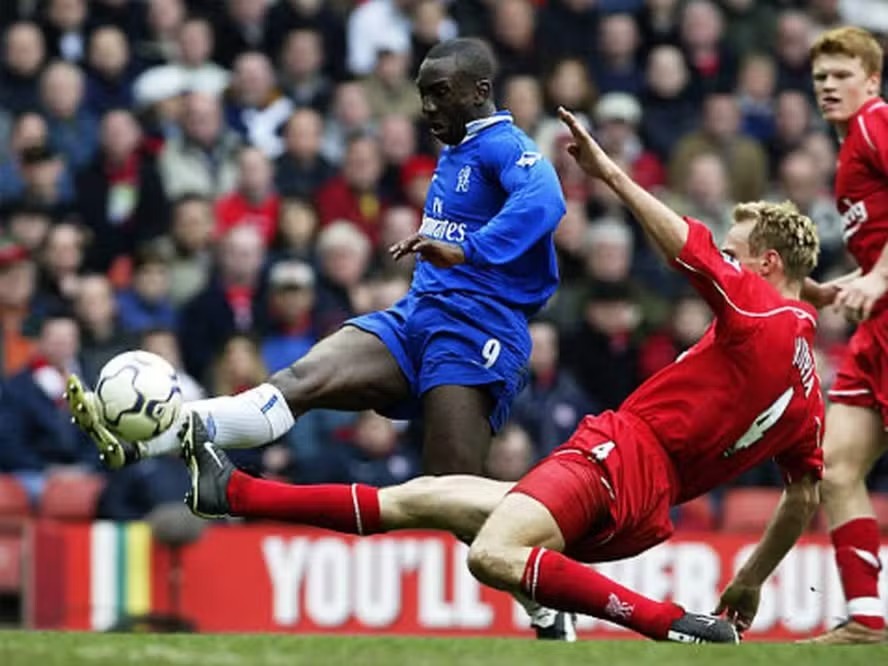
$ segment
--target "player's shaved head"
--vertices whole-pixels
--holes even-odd
[[[483,40],[472,38],[458,38],[439,43],[430,49],[426,56],[426,60],[436,60],[450,57],[454,58],[458,72],[475,81],[485,79],[492,80],[497,74],[497,60],[492,50]]]

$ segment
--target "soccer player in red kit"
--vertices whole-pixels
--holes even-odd
[[[834,302],[843,308],[848,319],[859,322],[829,393],[830,402],[824,436],[825,466],[822,495],[847,606],[848,620],[813,641],[829,644],[888,642],[885,626],[885,606],[878,594],[879,558],[879,530],[865,485],[865,478],[888,445],[888,319],[888,177],[888,104],[879,97],[883,52],[875,38],[862,28],[844,27],[823,33],[811,48],[813,80],[818,104],[824,118],[834,126],[841,141],[835,184],[836,204],[844,219],[847,247],[858,263],[860,269],[829,284],[819,285],[809,280],[802,295],[821,307]]]
[[[822,466],[820,444],[823,404],[812,353],[816,314],[811,307],[795,299],[816,262],[818,243],[813,223],[790,204],[753,203],[739,206],[723,251],[718,251],[706,226],[679,216],[630,179],[601,149],[570,113],[561,111],[576,140],[569,150],[585,171],[604,180],[631,209],[659,250],[687,275],[718,316],[704,338],[676,362],[641,385],[617,411],[586,417],[572,437],[515,485],[469,476],[426,477],[381,490],[360,485],[294,486],[254,479],[236,470],[212,444],[198,416],[192,416],[181,438],[193,481],[187,504],[199,515],[225,514],[280,519],[360,534],[419,527],[446,529],[471,542],[468,565],[479,580],[547,607],[605,618],[657,640],[735,643],[756,614],[760,586],[803,531],[819,501],[818,489]],[[647,599],[580,563],[625,558],[642,552],[671,536],[670,507],[698,496],[773,456],[782,468],[787,484],[784,497],[761,542],[722,596],[718,610],[728,618],[691,613],[676,604]]]

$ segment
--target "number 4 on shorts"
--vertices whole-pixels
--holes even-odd
[[[596,460],[601,461],[605,460],[613,449],[615,448],[615,443],[612,441],[607,441],[595,446],[591,450],[591,454]]]

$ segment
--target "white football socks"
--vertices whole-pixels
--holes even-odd
[[[260,446],[275,440],[287,432],[294,425],[295,420],[281,392],[270,384],[266,383],[235,396],[226,396],[186,403],[174,425],[155,438],[139,444],[141,454],[145,457],[157,456],[181,450],[181,445],[178,434],[187,417],[189,409],[196,411],[203,421],[214,444],[222,448],[250,448]]]

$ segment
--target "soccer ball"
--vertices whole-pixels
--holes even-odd
[[[165,360],[159,356],[149,352],[138,350],[122,353],[114,357],[102,368],[95,391],[103,420],[108,428],[126,441],[134,442],[149,439],[168,429],[175,422],[182,404],[182,395],[175,369]]]

